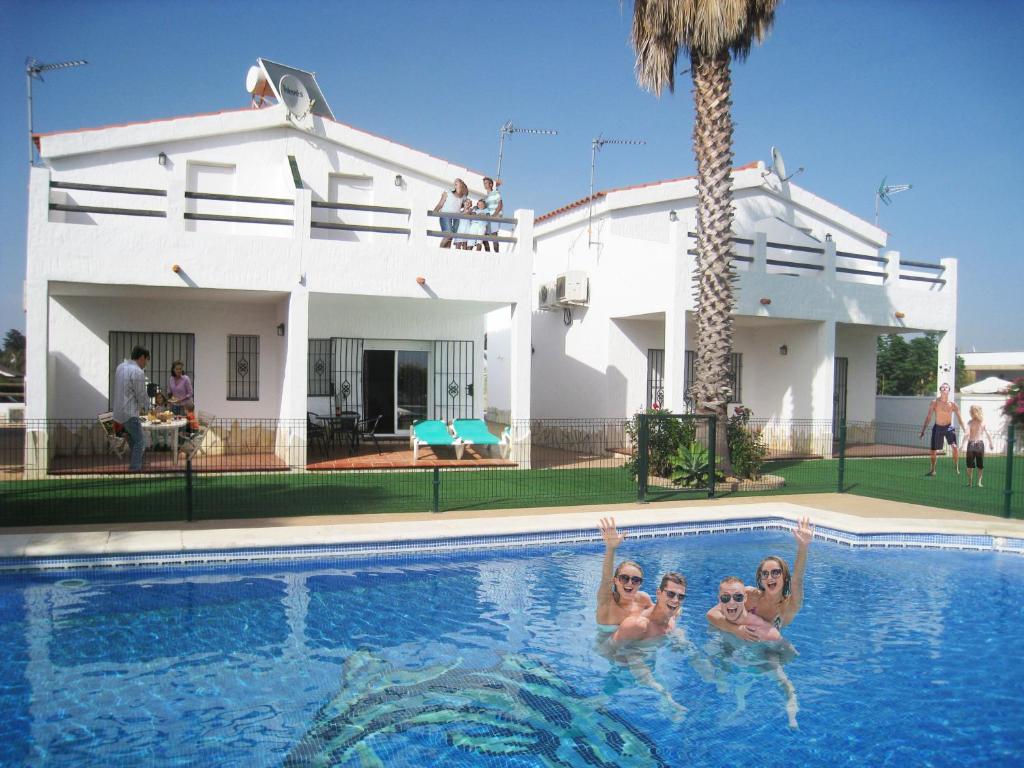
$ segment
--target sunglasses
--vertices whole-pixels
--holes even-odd
[[[720,603],[726,604],[730,602],[730,599],[738,603],[742,603],[746,596],[742,593],[735,593],[733,594],[723,594],[719,595]]]
[[[619,582],[625,585],[632,583],[634,585],[640,585],[643,581],[643,576],[632,576],[624,574],[619,574],[616,578]]]
[[[783,572],[781,568],[776,568],[769,570],[765,569],[760,571],[761,578],[777,578],[781,576]]]
[[[677,592],[667,589],[663,590],[663,594],[669,599],[673,600],[677,599],[681,602],[685,600],[686,594],[685,592]]]

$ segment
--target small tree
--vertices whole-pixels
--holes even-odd
[[[696,425],[694,419],[655,408],[649,408],[642,412],[648,419],[648,440],[647,445],[648,475],[669,478],[673,468],[673,458],[680,446],[688,445],[696,439]],[[630,474],[635,477],[639,475],[640,463],[639,446],[640,412],[626,424],[626,430],[631,442],[632,452],[625,465]]]
[[[4,338],[3,350],[0,355],[3,365],[16,371],[23,374],[25,370],[25,360],[26,338],[19,330],[11,328],[6,334]]]

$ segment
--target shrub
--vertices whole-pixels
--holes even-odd
[[[643,412],[648,416],[648,475],[668,478],[673,468],[673,457],[681,445],[688,445],[695,440],[696,432],[696,425],[693,419],[656,408],[650,408]],[[626,463],[626,468],[634,478],[639,474],[639,453],[638,448],[641,414],[637,413],[625,426],[631,442],[632,452]]]
[[[709,484],[710,473],[709,466],[709,453],[707,448],[694,440],[685,445],[681,445],[672,457],[672,467],[671,480],[676,484],[686,487],[706,488]],[[726,479],[723,472],[716,470],[716,480],[722,480]]]
[[[760,431],[750,427],[749,422],[753,412],[748,408],[737,406],[733,416],[729,418],[727,428],[727,438],[734,475],[741,479],[757,479],[760,475],[761,469],[768,452],[767,447],[762,440]]]
[[[1019,431],[1024,430],[1024,378],[1017,378],[1007,390],[1007,399],[1003,407],[1002,411],[1008,418],[1011,424]]]

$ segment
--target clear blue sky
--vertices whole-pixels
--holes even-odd
[[[694,174],[691,135],[693,115],[688,76],[681,76],[677,93],[658,99],[636,87],[629,38],[631,3],[614,0],[517,0],[505,3],[367,2],[106,1],[0,0],[0,76],[6,100],[0,124],[0,327],[24,329],[20,290],[24,276],[27,166],[24,58],[31,55],[46,63],[85,57],[89,66],[50,73],[34,87],[36,130],[46,132],[245,107],[244,73],[261,56],[313,71],[339,120],[479,170],[494,170],[501,123],[558,129],[558,137],[516,136],[506,144],[503,173],[507,206],[533,208],[540,214],[588,193],[590,142],[594,136],[647,139],[646,147],[605,147],[598,160],[598,189]],[[783,0],[770,38],[733,70],[736,164],[769,159],[772,144],[783,150],[789,167],[806,166],[798,184],[867,220],[873,219],[874,192],[882,178],[915,186],[882,209],[881,224],[905,259],[928,261],[954,256],[960,263],[958,348],[962,351],[1024,350],[1024,270],[1021,249],[1024,202],[1024,47],[1020,43],[1024,4],[1015,0],[848,0]]]

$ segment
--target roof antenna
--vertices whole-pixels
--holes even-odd
[[[33,112],[32,79],[38,79],[43,82],[42,73],[54,70],[71,68],[88,64],[87,60],[74,60],[48,64],[40,62],[33,57],[27,57],[26,62],[28,117],[29,147],[29,155],[30,165],[35,165],[35,149],[33,139]]]
[[[495,180],[500,179],[501,173],[503,154],[503,146],[506,135],[511,135],[517,133],[540,135],[557,135],[557,130],[549,129],[537,129],[525,128],[514,126],[511,120],[507,120],[500,128],[499,153]]]
[[[590,173],[589,210],[588,215],[588,246],[593,245],[592,233],[592,222],[594,191],[594,185],[596,161],[597,152],[606,144],[634,145],[646,145],[646,141],[642,139],[607,139],[600,134],[592,140],[591,166]]]
[[[884,177],[876,191],[875,198],[875,225],[878,226],[879,220],[879,201],[883,202],[887,205],[891,205],[891,196],[898,193],[912,189],[913,185],[909,184],[904,184],[886,185],[886,177]]]

